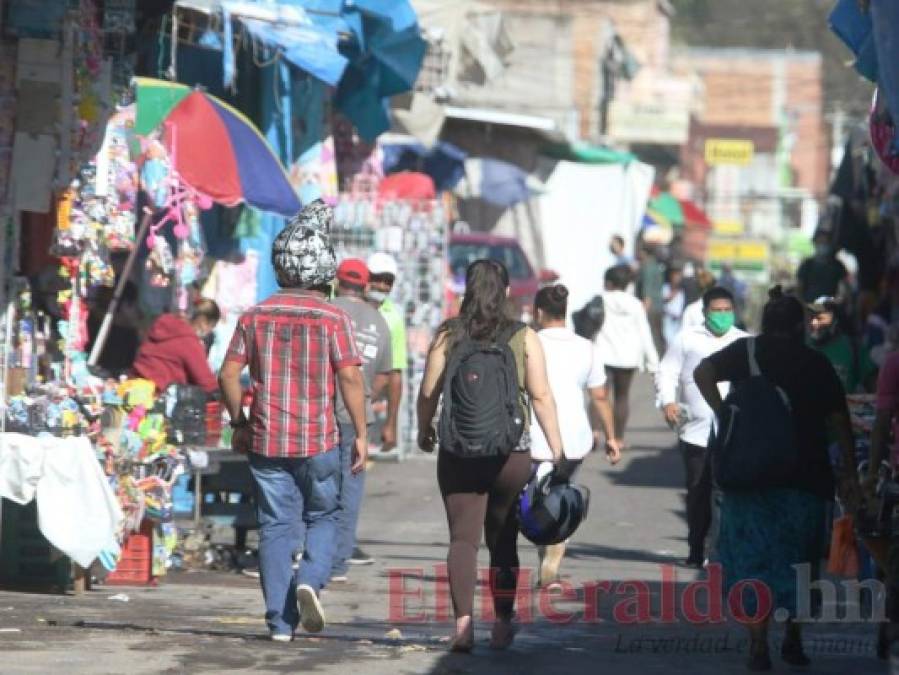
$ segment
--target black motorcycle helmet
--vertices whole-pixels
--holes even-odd
[[[565,481],[554,480],[553,474],[549,474],[538,480],[535,474],[520,494],[518,511],[520,532],[531,542],[538,545],[553,545],[567,540],[587,517],[590,494],[588,488]]]

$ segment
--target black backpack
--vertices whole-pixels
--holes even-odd
[[[605,315],[604,302],[601,295],[597,295],[592,299],[581,309],[573,313],[572,317],[575,333],[580,336],[588,340],[593,341],[603,326]]]
[[[712,433],[709,444],[714,480],[721,489],[736,491],[755,490],[789,486],[801,468],[799,445],[790,402],[785,392],[761,374],[755,355],[755,337],[746,341],[750,378],[735,385],[725,400]]]
[[[484,458],[504,456],[517,447],[524,431],[526,416],[520,393],[517,366],[509,342],[513,336],[525,326],[521,323],[513,323],[501,332],[494,342],[477,341],[466,337],[459,341],[450,352],[444,378],[441,413],[438,424],[439,448],[462,458]]]

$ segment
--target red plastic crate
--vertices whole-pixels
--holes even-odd
[[[131,534],[123,547],[122,556],[117,565],[116,569],[106,577],[106,585],[154,585],[156,581],[152,574],[153,536],[154,527],[152,521],[144,520],[139,531]]]

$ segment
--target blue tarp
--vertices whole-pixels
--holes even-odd
[[[370,142],[390,127],[388,97],[411,90],[418,75],[427,46],[420,33],[415,12],[408,0],[281,0],[275,3],[259,2],[261,6],[274,10],[290,8],[291,20],[302,25],[277,24],[261,20],[238,17],[253,37],[268,48],[279,50],[283,59],[336,89],[335,107],[350,119],[363,138]],[[223,0],[219,6],[223,22],[223,82],[226,89],[233,84],[236,73],[232,13],[249,1]]]
[[[331,86],[336,86],[342,77],[349,60],[338,51],[337,38],[336,34],[316,26],[275,26],[269,23],[252,19],[242,19],[242,23],[246,26],[251,35],[271,47],[280,49],[284,59],[293,65]]]
[[[855,67],[858,72],[869,80],[876,82],[878,73],[876,48],[872,32],[873,27],[870,13],[862,10],[857,0],[839,0],[833,9],[829,17],[830,28],[849,48],[856,57]]]

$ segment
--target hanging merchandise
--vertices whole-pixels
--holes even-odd
[[[335,113],[332,118],[333,137],[337,161],[338,177],[343,190],[357,194],[376,192],[380,181],[384,178],[383,163],[383,151],[376,143],[364,141],[355,131],[352,124],[346,117]]]
[[[222,260],[216,261],[202,289],[202,295],[215,301],[223,315],[214,330],[215,340],[209,354],[210,364],[216,371],[224,361],[227,349],[241,314],[256,304],[258,293],[258,278],[259,256],[256,251],[250,250],[235,260]]]
[[[130,132],[134,117],[133,107],[124,107],[110,118],[100,152],[90,161],[83,164],[76,177],[57,202],[57,222],[51,252],[54,256],[67,259],[66,276],[72,280],[68,299],[77,294],[80,300],[72,306],[78,309],[77,334],[70,325],[62,335],[79,336],[67,342],[69,360],[87,344],[80,324],[87,320],[87,311],[84,301],[97,287],[112,287],[115,281],[115,272],[110,255],[117,251],[128,251],[134,247],[135,206],[137,199],[137,168],[132,153],[137,149]]]
[[[391,298],[404,314],[407,328],[409,368],[404,375],[406,391],[416,391],[420,385],[431,339],[447,314],[445,289],[446,284],[448,226],[446,210],[439,200],[385,200],[341,193],[334,208],[334,224],[331,231],[332,240],[338,259],[354,257],[366,259],[374,252],[390,253],[397,261],[399,270]],[[415,447],[416,429],[413,397],[404,397],[401,413],[401,433],[407,447]]]
[[[73,57],[74,75],[73,84],[74,122],[72,128],[71,154],[68,167],[63,167],[64,173],[57,178],[64,184],[69,182],[67,177],[74,175],[82,163],[90,160],[99,150],[104,137],[106,121],[111,107],[111,62],[103,55],[103,34],[100,27],[96,5],[93,0],[80,0],[74,17],[73,36]]]
[[[328,118],[329,91],[324,83],[311,77],[294,79],[291,94],[292,113],[294,120],[294,152],[299,156],[287,167],[290,182],[304,204],[318,199],[329,200],[337,197],[338,185],[335,149],[333,136],[325,136],[325,123]]]
[[[329,137],[323,141],[316,143],[307,149],[289,168],[289,178],[302,203],[309,203],[317,199],[329,200],[337,197],[338,185],[336,161],[333,138]]]
[[[869,122],[872,145],[880,160],[895,174],[899,174],[899,154],[893,150],[894,143],[897,137],[895,118],[887,108],[886,102],[881,90],[877,88],[875,92]]]
[[[104,18],[103,19],[103,30],[107,33],[117,32],[128,33],[133,33],[136,29],[136,20],[137,0],[104,0],[103,5]]]

